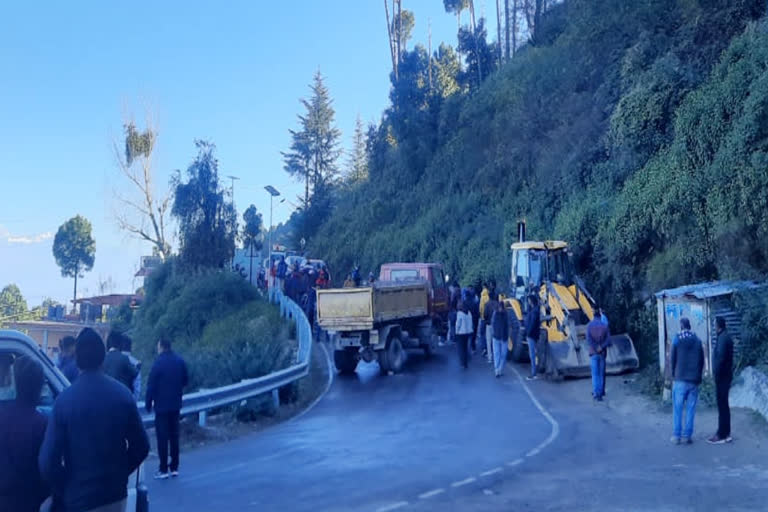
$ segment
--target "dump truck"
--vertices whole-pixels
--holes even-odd
[[[323,329],[328,331],[334,347],[334,362],[340,373],[354,373],[360,360],[370,362],[377,360],[383,374],[401,372],[405,360],[405,349],[422,349],[429,358],[437,345],[440,335],[444,333],[447,326],[447,300],[443,293],[445,285],[442,269],[438,264],[401,264],[383,264],[380,274],[384,279],[362,287],[317,290],[317,323]],[[438,283],[437,277],[431,281],[424,277],[433,273],[444,281]]]
[[[506,307],[511,309],[521,326],[528,307],[527,296],[534,294],[538,296],[542,324],[536,352],[537,370],[550,377],[586,377],[591,375],[589,349],[586,339],[586,326],[598,313],[595,301],[588,291],[584,283],[574,272],[568,252],[568,244],[563,241],[525,241],[525,223],[519,223],[518,228],[518,241],[511,245],[512,260],[511,267],[510,296],[504,300]],[[611,335],[606,357],[606,373],[617,374],[638,369],[639,361],[634,345],[628,334]],[[521,362],[528,360],[528,342],[522,333],[516,332],[509,339],[509,354],[514,361]]]

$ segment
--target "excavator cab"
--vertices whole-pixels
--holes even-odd
[[[586,339],[586,326],[598,313],[594,300],[587,290],[582,280],[575,274],[568,251],[568,243],[561,241],[546,241],[540,242],[524,241],[524,224],[519,230],[519,241],[512,245],[510,292],[509,297],[505,299],[505,306],[513,311],[521,325],[528,306],[527,296],[534,295],[538,297],[542,324],[541,335],[536,348],[538,371],[553,377],[590,377],[589,348]],[[637,369],[639,362],[632,340],[627,334],[611,336],[611,344],[606,355],[606,372],[614,374]],[[514,333],[509,342],[511,358],[519,363],[528,359],[527,341],[522,333]]]

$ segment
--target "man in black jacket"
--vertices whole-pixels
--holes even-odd
[[[160,461],[159,470],[155,475],[155,479],[166,479],[170,476],[178,477],[179,457],[179,426],[183,389],[188,384],[188,374],[186,365],[182,358],[172,351],[170,340],[162,337],[157,343],[158,357],[154,363],[149,376],[145,401],[146,409],[149,413],[155,409],[155,428],[157,437],[158,453]],[[168,450],[170,444],[170,475],[168,461]]]
[[[137,375],[137,370],[128,357],[122,353],[123,337],[119,332],[112,330],[109,334],[107,340],[107,346],[108,350],[103,365],[104,373],[121,383],[133,394],[134,381]]]
[[[46,418],[36,410],[44,380],[43,369],[38,362],[25,356],[15,358],[13,365],[16,388],[16,396],[14,400],[0,402],[0,510],[18,512],[38,512],[42,503],[49,494],[48,489],[41,477],[38,467],[37,458],[46,428]]]
[[[728,443],[732,441],[731,432],[729,398],[729,392],[733,376],[733,342],[727,330],[724,317],[716,317],[716,324],[717,338],[712,361],[713,372],[716,386],[716,397],[719,416],[717,433],[708,439],[708,443],[715,444]]]
[[[540,334],[540,309],[536,295],[529,295],[528,300],[528,310],[525,316],[524,321],[525,332],[528,344],[531,369],[531,374],[525,379],[532,380],[537,379],[536,362],[536,347]]]
[[[76,360],[81,373],[76,381],[59,395],[53,408],[39,456],[39,465],[41,473],[52,489],[54,496],[60,497],[66,511],[87,511],[107,506],[118,510],[125,505],[129,475],[138,468],[149,452],[149,442],[133,397],[125,386],[104,375],[100,369],[105,357],[105,348],[101,338],[93,329],[85,328],[78,335],[76,345]]]
[[[680,318],[681,332],[674,338],[671,350],[670,359],[673,383],[673,436],[671,440],[675,444],[685,443],[691,445],[694,426],[695,412],[704,365],[704,351],[702,342],[691,330],[689,318]],[[682,419],[684,406],[685,408],[685,427],[682,426]]]

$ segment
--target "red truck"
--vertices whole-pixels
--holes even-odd
[[[317,317],[318,325],[329,332],[334,346],[334,358],[337,369],[343,373],[353,373],[360,359],[368,362],[378,360],[382,373],[399,372],[405,360],[404,349],[409,348],[423,349],[428,356],[432,353],[440,336],[446,333],[449,304],[449,295],[442,266],[434,263],[390,263],[381,266],[379,281],[365,287],[317,290]]]

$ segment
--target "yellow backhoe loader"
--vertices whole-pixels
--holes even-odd
[[[574,274],[569,256],[567,243],[562,241],[551,241],[535,242],[525,240],[525,224],[521,222],[518,226],[518,242],[511,244],[512,257],[510,291],[509,295],[504,301],[506,307],[512,310],[521,326],[528,306],[527,296],[537,293],[541,310],[541,334],[536,347],[537,371],[550,377],[590,377],[589,348],[586,339],[586,326],[597,313],[594,300],[579,277]],[[638,369],[639,362],[632,340],[627,334],[611,335],[611,344],[606,353],[606,373],[616,374]],[[529,361],[527,342],[523,334],[516,329],[509,341],[509,353],[515,362]]]

